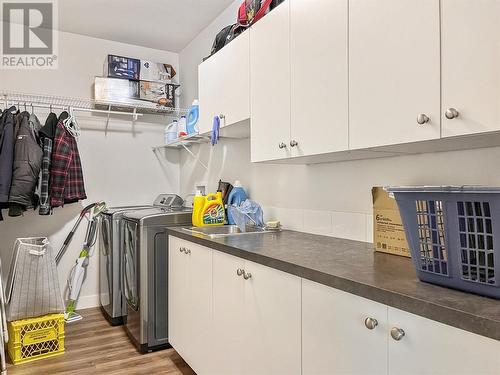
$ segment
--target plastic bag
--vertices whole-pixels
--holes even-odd
[[[235,223],[242,232],[246,231],[246,225],[255,226],[260,228],[264,228],[263,213],[261,206],[253,200],[248,199],[243,201],[240,206],[230,205],[228,208]]]

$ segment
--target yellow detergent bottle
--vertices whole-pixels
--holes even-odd
[[[204,196],[198,193],[194,198],[193,203],[193,208],[192,221],[194,226],[202,227],[207,226],[217,226],[224,225],[225,221],[225,214],[224,205],[221,192],[213,193]]]

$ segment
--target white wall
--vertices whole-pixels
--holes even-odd
[[[163,129],[169,118],[157,116],[140,117],[133,132],[130,117],[111,116],[108,134],[104,133],[106,115],[78,113],[78,119],[83,132],[78,142],[82,163],[88,200],[55,209],[53,216],[39,216],[37,212],[26,212],[23,217],[11,218],[3,210],[5,221],[0,223],[0,252],[5,278],[7,273],[15,237],[48,236],[56,253],[84,205],[103,199],[109,206],[151,203],[157,194],[164,192],[177,192],[179,188],[178,154],[155,156],[150,147],[163,143]],[[68,33],[60,33],[59,48],[59,68],[53,71],[45,70],[0,70],[1,89],[20,92],[88,98],[92,97],[94,77],[102,75],[103,63],[108,53],[147,59],[154,61],[170,63],[179,71],[178,54]],[[96,253],[89,266],[87,279],[81,293],[80,307],[98,305],[98,258]],[[66,286],[66,279],[82,245],[86,222],[83,221],[58,269],[61,285]],[[41,121],[45,121],[47,111],[35,110]]]
[[[198,66],[201,61],[210,54],[211,47],[217,33],[224,27],[236,23],[238,9],[242,1],[236,0],[227,8],[209,25],[194,39],[190,42],[188,46],[182,50],[179,56],[179,60],[181,68],[180,77],[180,82],[182,82],[182,104],[185,108],[191,105],[192,101],[198,97]]]
[[[250,163],[250,149],[249,140],[235,141],[222,141],[214,149],[207,145],[199,146],[192,149],[203,160],[209,163],[209,172],[199,166],[189,154],[183,153],[181,157],[181,191],[185,193],[192,192],[194,183],[208,181],[213,191],[219,178],[230,181],[240,179],[252,197],[263,205],[266,218],[279,218],[287,228],[371,242],[372,238],[372,215],[371,186],[414,184],[475,184],[500,185],[500,174],[496,172],[500,153],[500,148],[478,149],[474,150],[416,155],[315,165],[267,165]],[[189,89],[184,91],[186,104],[197,96],[197,72],[195,68],[209,52],[212,41],[217,31],[227,24],[233,23],[237,5],[241,2],[237,1],[208,27],[180,53],[180,63],[183,69],[182,81]]]

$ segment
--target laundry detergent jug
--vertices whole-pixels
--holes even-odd
[[[235,181],[235,182],[231,191],[228,197],[227,204],[230,205],[240,206],[244,201],[248,199],[248,197],[245,191],[242,186],[240,181]],[[228,224],[232,225],[236,224],[230,212],[230,210],[228,210],[228,214],[227,216],[228,220]]]
[[[194,100],[187,115],[187,119],[186,130],[188,134],[193,134],[197,132],[198,131],[197,126],[196,127],[199,117],[199,102],[198,100]]]
[[[225,219],[225,214],[224,205],[221,192],[213,193],[204,196],[198,191],[193,200],[193,206],[192,221],[194,226],[202,227],[207,226],[217,226],[224,225]]]

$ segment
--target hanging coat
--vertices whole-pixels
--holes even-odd
[[[0,125],[2,128],[2,133],[0,139],[0,205],[5,204],[9,201],[9,194],[11,185],[12,177],[14,154],[14,116],[12,112],[16,110],[14,106],[3,112]]]
[[[50,203],[52,207],[57,207],[62,206],[66,203],[73,203],[87,198],[85,191],[83,175],[79,153],[75,138],[69,133],[64,125],[63,121],[58,122],[53,147],[50,174]]]
[[[49,215],[51,211],[49,191],[50,177],[50,169],[53,146],[53,142],[55,135],[58,119],[54,113],[50,113],[47,118],[44,126],[41,128],[39,132],[42,144],[43,152],[41,175],[40,194],[40,202],[39,215]]]
[[[42,155],[42,150],[37,141],[34,133],[29,122],[30,116],[29,112],[23,111],[17,118],[19,127],[17,132],[14,150],[14,158],[11,187],[9,197],[9,216],[20,216],[24,210],[32,207],[37,204],[34,195],[41,167]]]

